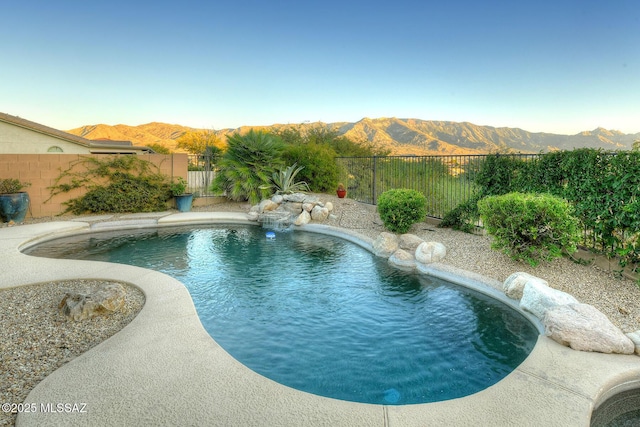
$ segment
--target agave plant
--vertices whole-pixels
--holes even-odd
[[[272,178],[273,184],[276,190],[276,194],[291,194],[295,192],[299,192],[310,191],[308,184],[303,181],[294,182],[295,176],[305,167],[301,166],[296,168],[297,163],[292,164],[294,165],[288,166],[285,170],[281,169],[277,172],[274,172]]]

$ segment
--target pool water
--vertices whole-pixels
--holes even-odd
[[[335,237],[298,231],[277,233],[275,238],[267,238],[262,228],[249,226],[225,226],[224,228],[164,229],[79,236],[45,243],[29,250],[32,255],[64,258],[97,260],[135,265],[163,272],[181,281],[189,289],[203,326],[223,348],[247,367],[282,384],[315,394],[351,401],[381,404],[408,404],[441,401],[469,395],[484,389],[505,377],[527,357],[537,340],[538,332],[521,314],[502,303],[475,291],[434,278],[400,271],[357,245]]]

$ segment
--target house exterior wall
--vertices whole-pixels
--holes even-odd
[[[89,154],[89,148],[81,145],[52,136],[11,124],[0,121],[0,153],[5,154],[16,154],[20,153],[39,154],[44,154],[48,153],[48,149],[53,146],[61,148],[65,154]]]
[[[84,193],[84,189],[76,189],[70,192],[57,195],[50,200],[51,194],[49,187],[54,185],[61,172],[66,170],[73,164],[83,157],[96,157],[104,160],[106,155],[50,154],[0,154],[0,179],[9,178],[15,178],[32,184],[23,191],[28,192],[31,200],[30,210],[27,214],[27,218],[51,217],[63,213],[66,208],[64,202],[76,197],[80,196]],[[160,172],[169,177],[178,177],[187,178],[188,166],[188,154],[178,154],[164,155],[158,154],[144,154],[137,157],[151,162],[159,167]]]

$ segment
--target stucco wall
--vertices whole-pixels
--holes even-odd
[[[29,194],[31,201],[30,211],[26,217],[38,218],[58,215],[67,208],[63,203],[82,194],[83,189],[77,189],[69,193],[60,194],[45,202],[51,195],[49,188],[54,185],[55,179],[59,177],[61,172],[69,168],[72,163],[83,157],[93,157],[104,158],[105,155],[49,154],[0,154],[0,179],[7,178],[13,178],[32,183],[26,190]],[[170,155],[152,154],[138,155],[138,158],[150,161],[159,167],[161,172],[169,177],[180,177],[187,178],[188,158],[187,154],[174,154]]]
[[[50,147],[56,146],[62,149],[64,154],[89,154],[89,148],[48,135],[3,122],[0,122],[0,153],[5,154],[12,153],[16,154],[23,153],[47,153]]]

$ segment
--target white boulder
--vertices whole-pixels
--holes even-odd
[[[386,232],[381,232],[378,236],[374,241],[373,245],[374,255],[387,258],[391,256],[399,247],[398,237],[394,234]]]
[[[536,316],[538,319],[542,320],[547,310],[556,306],[577,303],[579,301],[571,295],[561,291],[552,288],[537,281],[529,280],[525,284],[520,302],[520,307]]]
[[[627,333],[626,336],[634,343],[635,349],[635,353],[639,355],[640,355],[640,330],[631,333]]]
[[[315,221],[325,221],[329,214],[329,212],[326,207],[315,206],[312,210],[311,213],[311,219]]]
[[[297,216],[297,217],[294,221],[294,225],[298,226],[306,224],[310,223],[311,217],[308,211],[304,210]]]
[[[503,285],[503,290],[506,295],[510,298],[517,300],[521,299],[523,293],[524,287],[527,282],[531,280],[536,281],[544,286],[548,286],[548,282],[544,280],[532,275],[525,272],[517,272],[510,275],[505,281]]]
[[[397,249],[389,258],[389,263],[401,269],[412,269],[416,267],[416,262],[413,254],[405,250],[401,249]]]
[[[435,262],[440,262],[446,255],[446,247],[442,243],[436,242],[422,242],[415,251],[415,256],[416,262],[423,264],[427,264]]]
[[[408,251],[414,253],[419,245],[425,241],[416,235],[412,234],[403,234],[399,236],[399,244],[400,248]]]
[[[559,343],[570,347],[575,350],[608,353],[632,354],[636,348],[632,340],[610,322],[606,316],[594,307],[587,304],[571,303],[548,308],[542,322],[545,327],[545,334]]]

